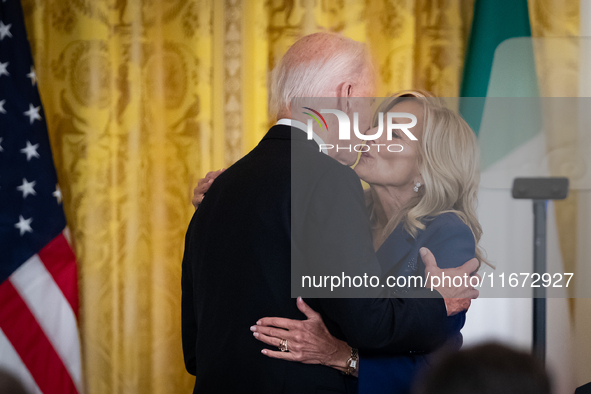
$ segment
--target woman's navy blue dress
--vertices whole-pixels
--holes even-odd
[[[475,257],[475,239],[470,229],[455,213],[444,213],[425,223],[426,228],[419,233],[415,239],[400,225],[394,230],[377,251],[377,257],[383,272],[389,275],[399,276],[424,275],[424,266],[419,253],[420,247],[426,247],[431,250],[440,268],[451,268],[456,267]],[[429,364],[429,354],[414,354],[395,356],[369,356],[361,354],[359,370],[359,394],[409,394],[414,380],[418,373]],[[465,312],[449,318],[457,322],[457,336],[449,339],[452,345],[459,349],[462,341],[460,330],[463,326],[465,321]]]

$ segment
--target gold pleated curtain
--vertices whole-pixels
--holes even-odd
[[[303,35],[319,31],[333,31],[369,44],[379,76],[379,95],[386,95],[401,89],[422,88],[441,96],[458,96],[465,44],[470,28],[473,0],[214,0],[22,0],[65,208],[79,264],[81,308],[80,321],[85,385],[87,394],[191,393],[193,380],[184,370],[180,333],[180,279],[184,234],[193,211],[189,200],[197,180],[210,170],[228,166],[257,144],[270,124],[267,114],[268,73],[293,42]]]

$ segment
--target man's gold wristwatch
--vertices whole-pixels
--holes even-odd
[[[357,371],[359,363],[358,349],[352,348],[351,351],[351,355],[349,359],[347,360],[345,373],[348,375],[352,375]]]

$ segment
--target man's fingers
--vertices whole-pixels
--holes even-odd
[[[477,259],[473,258],[458,268],[460,270],[464,273],[471,274],[477,271],[479,267],[479,263]]]
[[[446,306],[448,316],[453,316],[464,311],[467,311],[471,304],[471,299],[461,298],[454,298],[450,299],[444,299]]]
[[[458,313],[460,312],[467,311],[469,308],[471,304],[471,299],[460,299],[459,302],[459,309]]]
[[[314,319],[318,317],[320,315],[316,312],[303,301],[302,297],[298,297],[296,302],[297,304],[298,309],[309,319]]]
[[[431,268],[436,268],[437,266],[435,258],[429,249],[425,247],[421,247],[423,248],[420,248],[420,254],[424,264],[425,264],[426,269]]]

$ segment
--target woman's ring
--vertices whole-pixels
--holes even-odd
[[[278,347],[280,351],[284,352],[288,351],[287,344],[287,340],[285,339],[281,339],[280,343]]]

